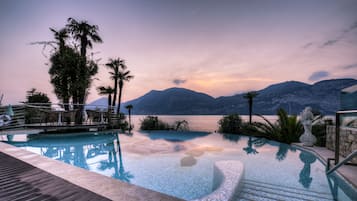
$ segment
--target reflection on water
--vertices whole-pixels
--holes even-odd
[[[91,134],[86,135],[84,134],[71,136],[69,135],[65,138],[61,135],[34,135],[29,138],[27,142],[10,142],[10,144],[21,147],[32,147],[39,148],[41,155],[58,160],[86,169],[94,169],[93,164],[89,165],[89,161],[96,161],[100,158],[99,164],[96,168],[99,170],[104,171],[108,170],[114,172],[111,176],[112,177],[128,182],[135,177],[129,171],[125,171],[120,144],[119,135],[116,133],[102,133],[98,136]]]
[[[247,155],[254,154],[252,155],[259,154],[258,147],[262,147],[267,143],[272,146],[277,146],[278,148],[277,152],[276,153],[276,160],[280,161],[280,162],[287,158],[287,154],[289,151],[294,152],[296,152],[296,148],[293,147],[287,144],[268,141],[264,138],[255,138],[255,139],[251,136],[249,136],[247,142],[247,146],[243,148],[242,148],[246,153]],[[312,154],[308,152],[301,152],[299,156],[300,160],[304,163],[303,169],[300,171],[299,176],[299,183],[301,183],[304,188],[309,188],[311,184],[313,179],[310,174],[311,174],[311,164],[315,162],[316,161],[316,157]],[[229,134],[222,134],[223,138],[226,140],[237,143],[239,141],[240,137],[239,135]]]
[[[222,134],[224,140],[226,140],[237,143],[240,139],[240,135],[230,134],[224,134],[226,133]]]
[[[236,135],[201,132],[188,132],[155,131],[151,132],[135,132],[130,134],[102,133],[95,135],[91,134],[71,135],[34,135],[24,142],[13,141],[8,143],[19,146],[51,158],[125,181],[160,191],[164,183],[171,182],[175,183],[197,181],[208,178],[212,175],[213,162],[219,160],[241,160],[244,164],[246,169],[245,174],[249,178],[257,180],[262,177],[262,182],[276,182],[272,180],[282,180],[280,185],[285,185],[283,178],[292,177],[295,181],[295,187],[316,188],[321,179],[316,177],[316,173],[312,167],[316,160],[315,156],[306,152],[300,152],[288,145],[260,138]],[[192,188],[186,187],[189,183],[183,183],[181,188],[187,191]],[[178,193],[174,195],[187,199],[192,197],[185,197]],[[172,189],[161,191],[168,194]],[[206,180],[198,185],[208,184]],[[255,167],[260,167],[258,172]],[[201,175],[198,179],[196,175]]]
[[[254,148],[253,147],[254,139],[253,141],[251,136],[249,136],[249,138],[247,142],[247,147],[244,147],[243,150],[248,154],[255,154],[260,153]]]
[[[305,188],[309,188],[311,183],[313,179],[310,175],[311,171],[311,164],[315,162],[316,161],[316,157],[312,154],[308,152],[301,152],[299,156],[301,161],[304,163],[304,166],[299,175],[299,181]]]
[[[293,152],[297,151],[295,150],[297,149],[287,144],[281,143],[279,143],[279,148],[276,154],[276,159],[279,161],[281,161],[285,159],[287,154],[289,150]]]
[[[150,139],[155,140],[162,139],[171,142],[180,142],[187,141],[206,136],[211,133],[207,132],[185,132],[167,131],[152,131],[154,132],[146,131],[141,131],[141,133],[149,137]]]
[[[253,139],[250,135],[249,138],[247,142],[247,147],[243,148],[244,151],[248,154],[255,154],[260,153],[254,148],[253,147],[254,144],[254,147],[261,147],[265,145],[266,141],[266,139],[264,138],[259,138]]]

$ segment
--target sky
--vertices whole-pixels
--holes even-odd
[[[69,17],[79,20],[87,20],[90,24],[99,25],[99,34],[104,42],[100,44],[94,44],[92,49],[87,51],[99,60],[99,71],[88,95],[87,103],[100,98],[96,87],[113,85],[105,65],[109,58],[123,58],[135,78],[124,85],[123,101],[128,101],[143,95],[151,90],[161,90],[173,87],[181,87],[209,94],[214,97],[227,96],[249,91],[262,89],[272,84],[292,80],[312,84],[325,79],[348,78],[357,78],[357,0],[226,0],[219,1],[211,0],[129,0],[125,1],[97,0],[0,0],[0,96],[4,93],[3,104],[14,104],[25,100],[26,92],[32,88],[47,94],[54,103],[58,102],[51,86],[48,71],[50,64],[49,60],[50,48],[43,49],[42,45],[30,45],[34,42],[54,40],[53,35],[49,28],[59,29],[64,27]]]

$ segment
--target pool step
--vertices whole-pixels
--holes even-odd
[[[252,201],[250,200],[259,201],[275,201],[279,200],[279,201],[283,200],[296,201],[309,201],[313,200],[326,201],[332,201],[334,200],[331,194],[322,192],[317,192],[305,189],[290,188],[283,186],[272,184],[245,179],[241,181],[243,185],[241,192],[237,201]]]

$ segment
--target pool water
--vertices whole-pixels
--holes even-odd
[[[157,131],[148,133],[136,131],[129,135],[112,132],[101,133],[49,135],[32,135],[10,139],[9,143],[27,150],[70,164],[133,184],[188,200],[202,197],[212,192],[213,188],[213,165],[215,161],[226,160],[239,160],[244,163],[245,169],[244,177],[250,180],[299,189],[304,189],[325,194],[332,194],[325,174],[325,166],[312,154],[297,149],[285,144],[252,137],[203,132],[181,132]]]

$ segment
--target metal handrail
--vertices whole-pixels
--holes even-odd
[[[332,169],[327,171],[326,175],[327,173],[327,175],[333,172],[343,165],[344,164],[348,162],[350,160],[357,155],[357,150],[354,150],[352,153],[347,156],[344,160],[339,163],[333,168]]]

